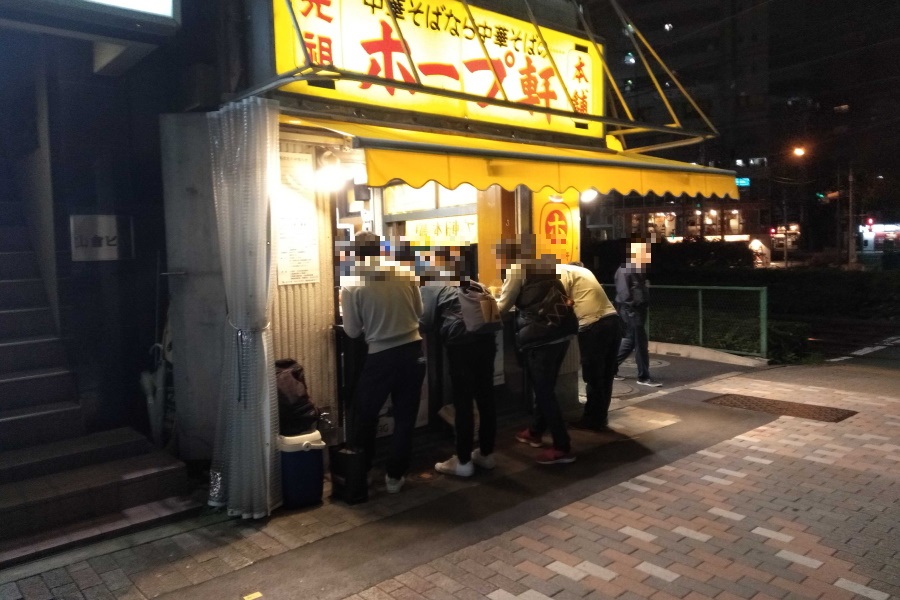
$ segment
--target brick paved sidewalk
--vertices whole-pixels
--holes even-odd
[[[806,385],[786,368],[712,381],[694,388],[707,395],[734,393],[859,410],[859,414],[837,424],[786,417],[576,501],[566,501],[545,516],[464,549],[433,560],[351,596],[354,600],[490,598],[494,600],[557,598],[854,598],[900,598],[900,532],[898,526],[900,451],[900,397],[870,389],[865,393]],[[171,598],[190,597],[189,586],[234,572],[253,563],[419,506],[443,495],[480,485],[476,482],[438,476],[424,485],[414,485],[395,497],[377,493],[367,505],[352,507],[336,504],[280,516],[261,524],[235,522],[182,524],[181,529],[143,534],[117,547],[75,561],[76,552],[57,557],[54,567],[26,576],[0,583],[0,600],[46,600],[52,598],[150,598],[171,592]],[[641,423],[653,421],[661,428],[672,422],[630,403],[620,405],[619,419],[633,437],[641,434]],[[497,470],[516,468],[509,462]]]
[[[731,393],[859,410],[859,414],[838,424],[788,417],[570,504],[504,534],[430,562],[350,596],[351,600],[465,600],[487,597],[493,600],[573,600],[579,598],[666,599],[867,598],[882,600],[900,595],[900,397],[769,381],[765,373],[736,377],[700,387],[703,392]]]

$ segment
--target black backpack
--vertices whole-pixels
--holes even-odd
[[[578,330],[578,320],[574,310],[574,302],[566,293],[562,282],[556,277],[526,278],[516,302],[517,311],[516,320],[517,324],[516,339],[519,349],[525,349],[559,341],[577,334]]]

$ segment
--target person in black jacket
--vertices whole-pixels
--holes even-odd
[[[461,288],[480,286],[476,281],[460,280],[460,254],[456,249],[436,248],[432,254],[432,267],[428,269],[425,285],[421,289],[424,309],[419,329],[427,335],[438,335],[448,359],[455,417],[456,454],[445,461],[434,464],[438,472],[465,477],[473,475],[475,466],[492,470],[496,465],[494,450],[496,431],[496,412],[493,393],[494,362],[496,351],[496,339],[493,331],[483,333],[469,332],[464,324],[459,296]],[[473,400],[479,411],[478,448],[474,448],[474,417]]]
[[[659,387],[663,385],[650,377],[649,362],[648,339],[646,331],[647,310],[649,295],[647,287],[646,268],[651,260],[650,243],[642,237],[633,236],[630,243],[628,262],[619,267],[615,273],[616,303],[621,317],[625,325],[626,331],[619,348],[617,359],[618,366],[634,351],[637,368],[637,384],[653,387]]]
[[[577,331],[577,316],[570,310],[571,329],[546,324],[534,316],[544,312],[542,304],[555,293],[565,299],[565,289],[556,272],[556,258],[549,255],[535,261],[533,252],[527,250],[533,244],[521,245],[511,242],[501,242],[497,249],[498,268],[505,272],[501,294],[498,304],[501,314],[506,314],[515,306],[517,327],[517,345],[522,354],[526,373],[534,394],[534,419],[531,426],[516,434],[516,440],[536,448],[543,447],[543,433],[549,429],[553,442],[552,447],[543,450],[535,460],[540,464],[561,464],[574,462],[576,456],[572,453],[570,438],[555,392],[557,379],[571,340]]]

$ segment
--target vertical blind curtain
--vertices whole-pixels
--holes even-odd
[[[220,410],[211,473],[209,504],[226,507],[230,515],[251,518],[265,517],[281,503],[281,480],[275,436],[278,429],[277,401],[267,309],[273,279],[271,259],[267,242],[270,198],[278,186],[278,103],[253,97],[209,114],[209,125],[214,197],[228,319]]]

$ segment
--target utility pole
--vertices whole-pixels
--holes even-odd
[[[857,260],[856,255],[856,242],[857,232],[855,231],[854,206],[854,176],[852,171],[852,167],[848,167],[848,199],[849,211],[848,219],[849,223],[848,232],[848,265],[855,265]]]
[[[782,187],[782,207],[784,228],[783,243],[784,269],[788,267],[788,230],[787,197],[787,191],[785,187]]]

